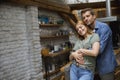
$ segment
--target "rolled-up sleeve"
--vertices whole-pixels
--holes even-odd
[[[101,30],[102,34],[100,36],[100,54],[103,53],[104,50],[109,41],[108,41],[110,37],[112,34],[111,29],[110,31],[109,26],[105,25],[103,26],[106,26],[101,29],[102,31]],[[102,27],[102,26],[101,25],[101,27]]]

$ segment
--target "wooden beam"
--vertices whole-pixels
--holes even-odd
[[[54,2],[46,0],[33,0],[33,1],[47,5],[55,7],[57,7],[65,9],[69,9],[71,8],[67,5],[63,3],[64,4],[60,3]]]
[[[42,8],[48,10],[57,11],[58,12],[62,12],[70,14],[71,10],[69,7],[70,6],[66,6],[68,5],[58,3],[45,0],[7,0],[7,2],[10,2],[16,4],[28,6],[37,6],[38,8]]]
[[[60,13],[59,15],[65,20],[68,21],[75,29],[76,22],[68,15],[64,13]]]
[[[70,8],[73,10],[79,10],[85,8],[95,8],[93,9],[98,8],[106,8],[106,2],[105,1],[103,2],[97,2],[91,3],[87,3],[73,4],[69,4]],[[118,1],[114,0],[116,1],[111,1],[111,7],[120,7],[120,1]]]
[[[78,34],[75,27],[76,27],[76,21],[73,20],[69,15],[64,13],[60,13],[59,15],[65,20],[69,22],[75,32],[76,35],[78,35]]]
[[[80,18],[77,10],[73,10],[72,13],[72,14],[74,17],[76,22],[80,21]]]

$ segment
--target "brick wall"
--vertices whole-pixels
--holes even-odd
[[[40,45],[39,34],[38,15],[38,11],[37,7],[29,6],[27,7],[14,5],[12,4],[0,4],[0,80],[38,80],[36,79],[42,80],[42,65],[40,51]]]

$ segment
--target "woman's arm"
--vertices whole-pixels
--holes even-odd
[[[84,54],[82,55],[92,56],[96,57],[98,55],[100,47],[100,43],[98,42],[94,42],[92,46],[92,49],[79,49],[80,52]]]

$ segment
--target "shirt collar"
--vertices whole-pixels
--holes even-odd
[[[97,26],[98,21],[95,21],[95,26],[94,31],[97,31],[99,29],[98,24]]]

